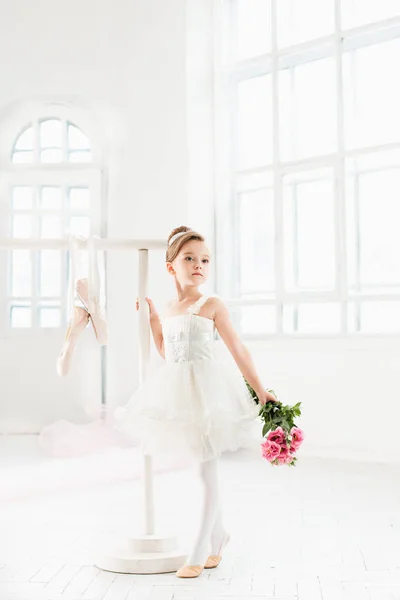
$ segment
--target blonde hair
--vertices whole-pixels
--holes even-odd
[[[168,244],[174,235],[183,232],[183,235],[178,236],[168,247],[166,253],[166,262],[172,262],[178,255],[184,245],[191,240],[195,240],[204,242],[205,238],[199,233],[185,226],[181,226],[172,230],[168,238]]]

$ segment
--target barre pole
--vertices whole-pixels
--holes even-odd
[[[148,250],[142,249],[138,253],[138,265],[139,287],[138,293],[139,299],[139,382],[143,383],[147,377],[150,355],[150,336],[148,312],[146,309],[146,302],[145,298],[147,294],[148,284]],[[144,455],[144,497],[145,519],[145,535],[154,535],[154,505],[153,482],[153,469],[152,456]]]

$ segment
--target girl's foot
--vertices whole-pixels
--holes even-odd
[[[214,554],[209,555],[204,568],[213,568],[217,567],[220,563],[222,559],[222,552],[229,541],[231,536],[226,531],[224,535],[220,542],[218,547],[218,551]],[[213,547],[214,545],[213,541],[212,543]]]
[[[177,577],[186,578],[194,578],[199,576],[202,572],[204,568],[204,566],[200,565],[193,566],[189,565],[185,565],[178,569],[179,570],[175,573]]]

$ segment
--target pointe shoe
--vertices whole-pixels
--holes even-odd
[[[178,569],[179,570],[175,573],[177,577],[186,578],[195,578],[199,576],[202,572],[204,568],[204,566],[200,565],[193,566],[187,565],[185,565]]]
[[[66,376],[68,374],[71,364],[72,357],[75,349],[78,338],[87,325],[89,320],[89,314],[85,309],[74,307],[74,315],[68,326],[63,346],[60,354],[57,360],[57,372],[60,377]]]
[[[75,289],[76,295],[85,307],[90,316],[96,337],[100,345],[106,345],[108,340],[108,327],[107,322],[100,308],[98,298],[94,296],[93,302],[93,306],[89,306],[88,295],[88,287],[87,278],[76,280]]]
[[[204,567],[205,569],[216,568],[220,563],[222,559],[221,553],[229,541],[230,539],[230,535],[226,534],[221,544],[217,555],[210,555],[208,558]]]

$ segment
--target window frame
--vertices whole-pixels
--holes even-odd
[[[400,142],[364,147],[346,151],[344,140],[344,104],[342,62],[343,52],[350,52],[369,45],[400,38],[400,16],[346,30],[340,28],[341,1],[334,0],[335,14],[335,32],[331,35],[281,49],[277,45],[277,29],[272,25],[271,38],[271,52],[264,55],[236,62],[233,47],[229,42],[229,34],[234,35],[236,29],[234,4],[237,0],[214,0],[214,116],[216,169],[215,173],[216,221],[216,235],[219,248],[216,258],[216,279],[221,294],[231,299],[228,304],[234,309],[246,306],[276,305],[277,322],[276,333],[242,334],[248,339],[286,338],[399,337],[400,332],[394,333],[351,332],[348,322],[348,304],[355,300],[348,291],[347,270],[346,222],[345,190],[346,180],[345,162],[346,158],[391,149],[400,149]],[[323,168],[332,169],[334,178],[335,244],[335,262],[336,288],[331,292],[289,292],[284,289],[283,272],[283,177],[298,170],[306,171]],[[337,100],[336,152],[292,161],[279,161],[279,118],[278,71],[317,59],[333,57],[335,61]],[[275,245],[275,265],[276,293],[274,298],[251,300],[239,297],[237,268],[226,269],[226,256],[231,255],[233,265],[239,265],[238,205],[241,193],[251,190],[241,188],[239,181],[243,175],[259,175],[268,174],[273,180],[276,240]],[[273,160],[271,164],[256,169],[236,170],[234,160],[237,149],[237,135],[236,124],[238,83],[246,79],[268,74],[272,74],[273,138]],[[341,323],[340,332],[333,334],[327,333],[283,332],[283,305],[301,302],[340,302]],[[356,296],[359,301],[374,299],[400,300],[400,294],[377,295],[362,293]],[[272,0],[272,22],[276,22],[277,0]],[[234,324],[240,329],[240,320],[233,310]]]
[[[40,187],[49,185],[63,188],[72,187],[89,187],[91,202],[89,209],[83,210],[81,214],[90,217],[92,235],[103,235],[105,226],[104,217],[104,205],[105,173],[103,165],[104,148],[101,142],[102,129],[88,113],[75,107],[53,102],[45,103],[25,102],[12,107],[9,114],[0,125],[1,140],[0,151],[0,236],[12,239],[12,215],[26,212],[11,209],[11,186],[27,185]],[[11,272],[9,268],[12,250],[0,252],[0,277],[4,283],[5,292],[0,299],[0,337],[37,335],[39,330],[48,336],[54,333],[58,336],[60,328],[64,328],[67,320],[68,282],[68,268],[67,253],[61,250],[61,295],[56,297],[43,297],[43,301],[60,299],[60,326],[48,328],[39,326],[39,305],[37,268],[39,261],[38,250],[31,250],[32,259],[32,296],[20,298],[11,294],[9,278]],[[91,142],[92,161],[80,163],[65,160],[55,163],[40,163],[36,151],[33,163],[12,163],[12,153],[19,136],[30,124],[37,130],[38,123],[49,118],[56,118],[66,123],[70,123],[85,133]],[[11,327],[11,305],[17,301],[30,303],[32,310],[32,323],[30,327]],[[42,213],[49,214],[53,212],[61,217],[65,229],[65,220],[69,212],[64,203],[60,210],[54,211],[34,207],[27,212],[37,218]],[[50,248],[52,240],[45,238],[43,246]],[[15,250],[19,240],[15,237]],[[40,236],[33,235],[34,240]]]

